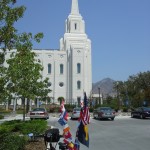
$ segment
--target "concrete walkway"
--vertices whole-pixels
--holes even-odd
[[[12,120],[18,120],[23,119],[23,115],[21,114],[15,114],[13,115],[5,116],[3,120],[2,118],[0,121],[1,122]],[[131,113],[129,112],[125,113],[125,112],[122,113],[121,111],[120,113],[116,113],[116,118],[119,118],[117,119],[122,118],[127,118],[131,117]],[[59,118],[59,114],[61,113],[50,113],[49,115],[52,117]],[[27,115],[25,118],[25,120],[29,120],[31,118]],[[93,117],[93,115],[94,114],[90,113],[90,116]]]

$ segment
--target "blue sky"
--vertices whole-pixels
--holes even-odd
[[[150,71],[150,0],[78,0],[80,13],[85,21],[86,25],[86,32],[88,36],[92,42],[92,74],[93,82],[96,82],[108,77],[117,80],[126,81],[130,75],[135,75],[141,72]],[[18,0],[18,5],[23,5],[27,8],[23,18],[16,23],[16,26],[19,32],[31,32],[35,34],[39,32],[44,32],[44,37],[40,44],[34,44],[33,48],[46,49],[59,49],[59,41],[61,37],[63,37],[65,30],[65,20],[68,16],[71,10],[71,0]]]

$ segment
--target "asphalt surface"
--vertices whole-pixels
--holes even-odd
[[[90,146],[89,148],[81,144],[80,145],[80,149],[83,150],[149,150],[150,148],[150,119],[135,119],[130,117],[129,115],[125,116],[120,115],[116,117],[114,121],[106,120],[96,120],[91,117],[90,123],[89,126]],[[62,133],[63,128],[58,122],[58,115],[50,115],[50,118],[47,120],[49,125],[60,129],[60,133]],[[74,139],[76,133],[78,122],[77,124],[77,120],[71,120],[69,119],[68,123],[71,129],[71,131],[73,139]],[[22,115],[18,115],[13,117],[8,117],[0,121],[1,122],[9,120],[20,119],[22,119]],[[26,116],[26,120],[30,119]],[[58,150],[58,146],[55,148]]]
[[[117,116],[114,121],[106,120],[102,120],[102,121],[91,118],[91,121],[89,125],[90,145],[89,149],[85,146],[81,144],[81,150],[149,150],[150,148],[150,119],[143,119],[145,120],[131,118],[130,116]],[[77,128],[77,124],[78,124],[76,120],[69,120],[68,123],[71,129],[72,136],[74,139]],[[53,121],[49,119],[48,123],[54,126],[59,128],[61,132],[63,128],[58,124],[57,119],[57,118],[53,119]]]

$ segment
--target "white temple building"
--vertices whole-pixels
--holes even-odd
[[[78,0],[72,0],[71,12],[65,22],[65,31],[64,35],[60,40],[60,48],[56,50],[51,49],[47,50],[41,49],[34,49],[33,51],[36,53],[38,62],[40,62],[44,68],[42,73],[43,79],[47,77],[49,78],[49,82],[48,87],[52,90],[50,94],[49,92],[49,97],[52,98],[53,103],[58,103],[58,97],[64,97],[66,103],[79,104],[81,99],[83,98],[83,92],[85,91],[88,97],[90,96],[92,88],[92,75],[91,52],[91,42],[86,33],[85,32],[85,23],[80,13],[79,14]]]

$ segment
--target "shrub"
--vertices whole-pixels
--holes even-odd
[[[49,113],[60,112],[60,105],[52,104],[49,106],[50,107],[46,109],[49,111]]]
[[[93,108],[90,107],[89,110],[91,112],[93,112]]]
[[[20,109],[16,110],[16,113],[19,114],[23,114],[23,109]]]
[[[28,136],[26,136],[30,133],[33,133],[34,135],[43,134],[47,129],[47,122],[44,120],[32,120],[23,122],[22,120],[13,120],[11,121],[7,121],[1,124],[0,127],[0,150],[24,150],[24,148],[28,140]]]
[[[21,120],[13,120],[11,121],[6,121],[0,125],[0,134],[2,134],[12,132],[19,132],[19,129],[16,129],[18,125],[19,126],[22,122]]]
[[[3,134],[12,132],[12,131],[14,127],[13,125],[6,126],[4,125],[5,126],[0,126],[0,135],[4,135]]]
[[[4,116],[2,115],[0,115],[0,119],[4,119]]]
[[[11,133],[7,133],[0,136],[0,150],[24,150],[25,146],[27,142],[27,138],[24,136],[20,136],[16,134],[11,134],[13,133],[9,134]]]
[[[9,110],[7,110],[0,108],[0,112],[3,113],[10,113],[11,112],[10,108]]]
[[[54,112],[54,108],[50,108],[49,111],[49,113],[53,113]]]
[[[66,104],[65,103],[65,108],[67,111],[68,112],[72,112],[73,110],[74,107],[75,109],[76,105]]]
[[[44,120],[34,120],[26,122],[23,124],[21,124],[20,129],[21,133],[26,134],[32,133],[36,135],[41,134],[43,134],[47,128],[47,122]]]
[[[11,121],[6,121],[1,124],[2,125],[7,125],[18,124],[24,122],[21,120],[9,120]]]
[[[27,135],[27,134],[31,133],[38,134],[42,134],[47,128],[47,122],[44,120],[39,120],[27,121],[23,122],[22,120],[14,120],[10,121],[7,121],[1,124],[0,127],[0,134],[2,134],[12,132],[16,132]]]
[[[123,107],[122,110],[124,112],[128,112],[128,107]]]

